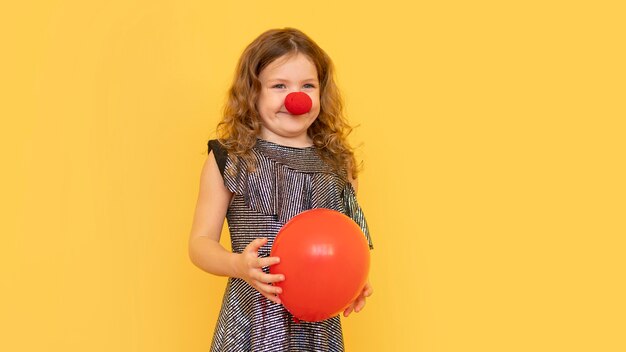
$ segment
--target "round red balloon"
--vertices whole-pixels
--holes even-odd
[[[293,316],[303,321],[321,321],[339,314],[359,296],[367,281],[370,261],[368,244],[360,227],[349,217],[337,211],[321,208],[305,211],[295,216],[282,227],[275,238],[270,256],[280,257],[280,263],[270,266],[270,274],[284,274],[286,280],[274,284],[284,290],[279,296],[284,306]]]

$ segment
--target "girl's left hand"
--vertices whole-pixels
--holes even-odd
[[[373,288],[368,280],[359,296],[344,310],[344,317],[348,317],[352,311],[357,313],[362,310],[366,303],[366,297],[373,295]]]

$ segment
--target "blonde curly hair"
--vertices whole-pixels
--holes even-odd
[[[255,106],[260,94],[261,86],[259,75],[263,69],[278,58],[303,53],[315,64],[320,85],[320,113],[307,132],[320,156],[337,170],[346,170],[355,180],[359,169],[355,159],[354,152],[347,139],[353,128],[347,121],[343,111],[344,103],[334,79],[334,65],[329,57],[314,41],[301,31],[287,27],[282,29],[272,29],[263,33],[247,46],[240,58],[237,65],[234,78],[223,109],[223,117],[217,127],[217,136],[230,155],[243,157],[251,169],[254,170],[254,163],[250,150],[254,146],[261,127],[260,116]]]

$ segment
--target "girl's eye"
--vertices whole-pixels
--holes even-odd
[[[283,84],[277,84],[273,86],[271,87],[273,88],[283,88],[286,86]],[[316,87],[312,84],[305,84],[305,87],[315,88]]]

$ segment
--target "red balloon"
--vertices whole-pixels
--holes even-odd
[[[303,92],[292,92],[287,95],[284,103],[287,110],[292,114],[296,115],[300,115],[309,112],[312,106],[312,100],[309,95]]]
[[[369,249],[365,236],[358,224],[347,216],[337,211],[323,208],[319,208],[305,211],[295,216],[286,223],[277,234],[270,255],[280,257],[280,263],[270,266],[270,274],[284,274],[285,280],[273,284],[284,290],[279,296],[285,308],[296,318],[303,321],[321,321],[337,315],[358,297],[366,283],[369,271],[370,257]]]

